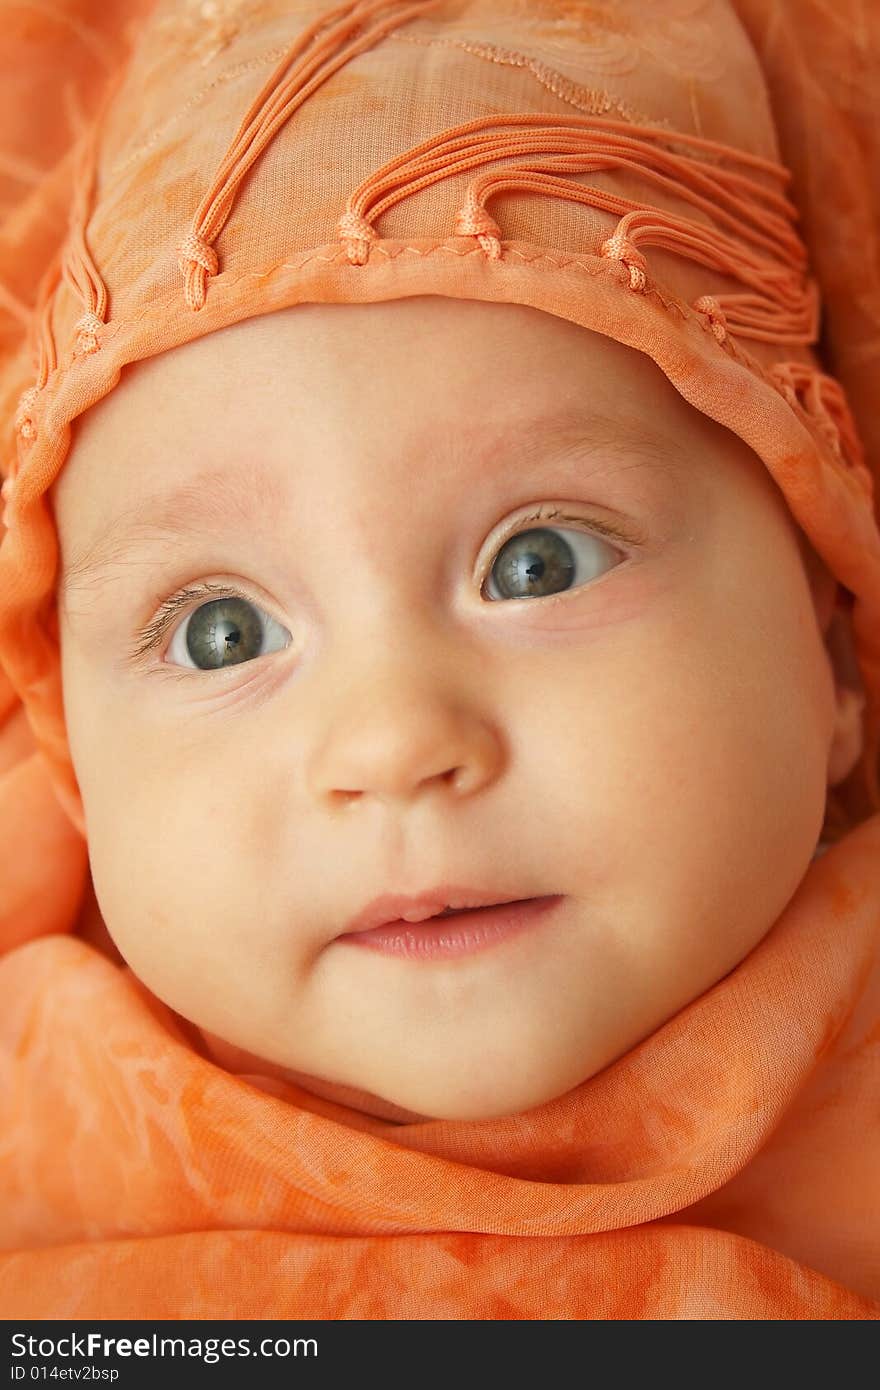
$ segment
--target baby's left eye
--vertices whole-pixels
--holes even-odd
[[[584,581],[594,578],[602,567],[596,556],[599,546],[613,553],[614,547],[592,534],[564,528],[543,526],[519,532],[506,540],[492,565],[487,581],[488,596],[494,598],[541,597],[567,589],[574,584],[577,577]]]
[[[175,630],[168,651],[171,656],[183,656],[181,651],[175,652],[175,646],[181,642],[184,651],[199,670],[214,669],[248,661],[265,654],[264,644],[268,633],[275,632],[285,635],[288,640],[270,650],[280,650],[289,645],[290,635],[277,621],[241,596],[228,596],[208,602],[192,611]]]

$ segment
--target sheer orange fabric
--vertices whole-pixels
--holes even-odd
[[[877,1121],[880,885],[880,547],[876,494],[880,437],[873,407],[877,381],[877,134],[871,102],[880,54],[880,20],[860,5],[706,0],[572,4],[565,0],[366,0],[362,3],[67,3],[53,9],[0,4],[0,94],[6,143],[0,168],[0,418],[6,530],[0,545],[0,809],[5,859],[0,895],[0,1192],[0,1309],[6,1317],[74,1317],[875,1318],[880,1315],[880,1128]],[[806,536],[849,595],[856,656],[867,697],[864,755],[840,798],[830,798],[829,840],[768,936],[736,969],[632,1051],[566,1096],[525,1115],[475,1123],[387,1124],[263,1076],[237,1076],[203,1057],[187,1026],[81,930],[89,879],[84,819],[64,729],[55,596],[58,550],[48,491],[69,452],[72,421],[115,387],[124,366],[244,318],[302,302],[368,302],[424,293],[528,304],[647,351],[687,402],[739,435],[767,465]]]

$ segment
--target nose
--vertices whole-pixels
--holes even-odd
[[[408,661],[396,660],[392,671],[359,680],[349,671],[342,694],[335,693],[314,746],[307,777],[313,797],[336,806],[370,797],[385,801],[408,801],[427,792],[445,791],[455,797],[471,796],[496,778],[505,758],[502,735],[464,671],[447,666],[434,678],[412,668],[420,665],[415,655]]]

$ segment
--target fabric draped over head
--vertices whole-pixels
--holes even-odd
[[[866,694],[865,750],[848,789],[861,817],[880,808],[880,554],[873,470],[841,384],[816,358],[822,297],[800,231],[760,65],[728,0],[666,0],[650,9],[627,0],[597,6],[500,0],[372,0],[330,7],[295,4],[131,5],[126,36],[131,55],[105,83],[99,103],[71,152],[69,224],[17,326],[31,328],[27,347],[6,363],[2,389],[14,435],[4,447],[6,536],[0,551],[0,658],[26,714],[62,807],[84,836],[83,810],[64,730],[57,632],[58,547],[47,491],[65,462],[75,418],[114,387],[122,367],[240,319],[301,302],[362,302],[424,293],[528,304],[611,336],[650,355],[688,402],[738,434],[765,462],[811,544],[851,598],[855,649]],[[755,6],[744,5],[744,20],[759,28]]]
[[[648,354],[687,402],[740,437],[766,465],[806,538],[844,589],[865,703],[865,751],[840,794],[829,793],[828,838],[851,834],[816,866],[784,932],[773,932],[729,994],[719,985],[619,1063],[512,1132],[512,1121],[392,1131],[287,1087],[279,1098],[243,1093],[275,1134],[295,1109],[303,1159],[295,1227],[309,1243],[313,1290],[324,1285],[318,1236],[385,1234],[390,1273],[399,1232],[495,1232],[528,1284],[529,1239],[593,1233],[583,1286],[606,1316],[688,1316],[688,1282],[612,1299],[623,1236],[633,1265],[670,1268],[672,1245],[686,1246],[682,1271],[723,1263],[742,1316],[875,1316],[880,1271],[862,1269],[858,1295],[834,1282],[848,1273],[797,1235],[761,1265],[761,1223],[715,1247],[658,1223],[724,1188],[753,1158],[820,1055],[825,1056],[871,976],[870,875],[880,798],[880,541],[878,528],[880,309],[876,247],[880,157],[867,55],[880,44],[880,17],[855,0],[603,0],[367,0],[330,6],[311,0],[116,0],[63,0],[49,12],[0,0],[5,162],[0,165],[0,460],[4,508],[0,547],[0,812],[6,858],[0,896],[0,943],[17,1006],[7,1026],[17,1049],[42,990],[71,991],[53,1024],[55,1046],[94,1075],[106,1063],[62,1030],[96,1008],[117,1040],[133,1028],[171,1095],[213,1094],[226,1118],[217,1131],[206,1100],[185,1141],[200,1133],[207,1163],[234,1163],[267,1211],[259,1254],[269,1279],[291,1208],[276,1210],[266,1194],[282,1192],[277,1158],[238,1154],[241,1094],[189,1050],[169,1012],[127,974],[123,1002],[109,965],[68,940],[17,946],[72,929],[87,869],[85,817],[64,729],[57,606],[59,546],[48,492],[67,459],[75,420],[115,388],[123,368],[232,323],[300,303],[372,302],[424,294],[534,306]],[[105,1181],[112,1156],[94,1151],[73,1196],[53,1188],[58,1227],[50,1232],[22,1193],[4,1248],[71,1242],[88,1268],[87,1240],[148,1236],[183,1242],[187,1231],[248,1223],[221,1203],[175,1209],[156,1176],[142,1211],[106,1212],[84,1173]],[[570,1146],[628,1107],[692,1055],[689,1027],[705,1041],[702,1066],[725,1029],[743,1072],[717,1102],[716,1131],[703,1141],[630,1133],[576,1161]],[[373,1163],[388,1181],[371,1217],[305,1194],[319,1166],[336,1171],[342,1119],[363,1129],[341,1166]],[[820,1001],[781,1071],[774,1005],[800,930],[803,996]],[[194,1254],[181,1243],[147,1301],[153,1314],[213,1316],[208,1271],[236,1250],[199,1248],[204,1290],[194,1303],[168,1272]],[[496,1246],[484,1241],[476,1305],[450,1299],[449,1308],[495,1307],[487,1292]],[[78,1081],[54,1072],[40,1104],[62,1108]],[[437,1195],[431,1213],[398,1205],[414,1180]],[[842,941],[827,960],[823,911],[836,916]],[[58,1284],[54,1309],[96,1311]],[[484,1210],[469,1164],[493,1171]],[[708,1108],[694,1123],[712,1126],[709,1072],[697,1087]],[[121,1295],[99,1311],[128,1317],[133,1306]],[[318,1296],[287,1311],[322,1317]],[[733,1221],[703,1208],[697,1226]],[[279,1314],[255,1293],[252,1316]],[[136,451],[107,467],[138,467]],[[481,370],[479,343],[463,344]]]

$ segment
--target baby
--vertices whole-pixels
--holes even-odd
[[[115,390],[77,422],[75,444],[52,493],[62,549],[61,640],[65,709],[98,903],[119,952],[148,987],[199,1030],[209,1056],[240,1071],[267,1072],[386,1119],[484,1119],[538,1107],[606,1067],[735,967],[767,932],[804,877],[822,829],[827,787],[848,774],[861,748],[861,696],[838,679],[827,643],[837,586],[806,542],[765,466],[737,437],[689,406],[646,355],[534,308],[422,297],[371,305],[302,305],[242,322],[129,368]],[[403,931],[412,948],[358,949],[349,925],[382,894],[504,901],[547,900],[524,930],[481,938],[451,954],[424,954],[427,922]],[[460,343],[477,341],[492,372],[475,372]]]
[[[863,132],[820,100],[871,22],[827,21],[829,59],[797,7],[745,0],[360,0],[350,3],[129,0],[94,14],[94,53],[130,19],[116,77],[57,66],[33,92],[63,94],[81,139],[6,154],[9,170],[47,170],[0,245],[0,305],[19,306],[0,392],[14,445],[4,466],[0,590],[0,1182],[0,1313],[9,1318],[880,1318],[878,1057],[880,874],[880,556],[871,443],[872,312],[862,253],[872,234]],[[809,150],[795,191],[772,111],[784,113],[787,151]],[[15,87],[12,115],[36,138],[46,121]]]

